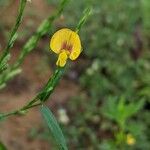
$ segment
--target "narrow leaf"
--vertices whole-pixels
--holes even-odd
[[[61,129],[58,124],[56,119],[55,118],[55,117],[48,107],[44,106],[41,107],[41,112],[43,117],[49,128],[52,134],[55,139],[57,144],[58,144],[60,150],[67,150],[67,147],[65,139]]]

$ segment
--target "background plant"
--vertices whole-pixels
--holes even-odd
[[[85,51],[85,56],[81,58],[81,63],[84,59],[86,63],[73,68],[76,75],[75,81],[79,83],[82,88],[79,97],[75,97],[67,106],[67,111],[69,115],[72,124],[74,125],[69,124],[65,127],[67,131],[70,130],[70,134],[68,139],[72,146],[71,149],[84,149],[86,146],[89,149],[100,149],[104,150],[113,149],[150,149],[149,140],[149,133],[145,131],[149,129],[149,118],[145,119],[146,114],[149,114],[149,89],[150,85],[149,76],[150,72],[149,63],[149,40],[148,36],[150,24],[146,16],[148,16],[147,10],[150,5],[147,1],[124,1],[120,0],[110,1],[95,1],[85,0],[78,3],[72,1],[72,7],[69,6],[68,11],[73,10],[72,8],[77,11],[71,11],[73,17],[66,23],[72,26],[74,18],[78,18],[80,12],[84,5],[85,4],[89,4],[94,7],[93,15],[82,31],[82,37],[84,40]],[[128,145],[126,138],[128,132],[132,134],[136,141],[134,145]],[[123,96],[125,100],[121,100]],[[80,79],[78,82],[78,76]],[[147,4],[145,8],[145,3]],[[143,114],[141,118],[141,113]]]

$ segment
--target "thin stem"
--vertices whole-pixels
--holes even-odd
[[[20,0],[19,10],[15,25],[14,26],[12,29],[12,33],[11,31],[10,35],[6,48],[5,48],[3,53],[0,59],[0,71],[2,71],[5,64],[3,64],[3,62],[5,59],[9,54],[9,52],[15,41],[17,37],[17,31],[20,25],[22,20],[23,14],[26,4],[26,0]],[[5,63],[7,63],[6,61]]]
[[[1,88],[5,87],[3,85],[9,80],[13,77],[19,73],[17,71],[15,72],[20,66],[23,62],[26,56],[36,47],[38,42],[41,37],[47,33],[48,33],[51,28],[52,24],[56,18],[57,19],[60,16],[65,7],[69,0],[62,0],[62,1],[56,12],[51,16],[47,19],[41,23],[41,24],[34,35],[29,39],[22,49],[20,54],[18,58],[15,63],[4,72],[0,77],[0,88]],[[14,73],[12,76],[9,74]]]
[[[56,18],[57,19],[59,17],[64,9],[64,8],[66,5],[68,1],[69,0],[63,0],[55,13],[47,19],[41,24],[37,30],[37,31],[28,41],[23,48],[21,52],[19,57],[18,58],[16,62],[12,67],[12,69],[15,68],[19,67],[23,62],[25,57],[26,57],[27,54],[28,56],[29,52],[30,52],[36,47],[38,42],[40,38],[48,32],[51,28],[52,24]]]
[[[7,117],[14,115],[21,114],[22,112],[27,110],[33,107],[40,105],[47,100],[48,100],[49,96],[51,95],[58,83],[64,72],[64,69],[66,68],[62,68],[58,67],[51,78],[50,78],[45,86],[42,91],[38,94],[37,94],[35,98],[34,98],[30,101],[24,106],[19,109],[8,113],[0,114],[0,120]]]
[[[39,103],[30,105],[31,106],[26,106],[25,108],[25,106],[17,110],[3,114],[0,114],[0,120],[1,120],[8,117],[13,116],[11,115],[23,114],[24,111],[26,111],[31,108],[38,106],[42,104],[40,101]]]
[[[1,114],[0,117],[0,119],[2,119],[12,115],[15,115],[22,112],[23,111],[27,110],[38,105],[40,105],[44,103],[46,101],[47,101],[50,96],[53,92],[55,88],[58,84],[58,83],[62,76],[64,72],[65,68],[66,67],[57,67],[54,73],[51,78],[50,78],[45,86],[41,92],[37,94],[35,98],[30,101],[24,106],[21,109],[10,112],[5,114]],[[85,15],[85,13],[83,17],[82,17],[81,18],[79,22],[80,24],[80,22]],[[81,29],[81,25],[80,28],[78,29]]]
[[[75,30],[77,33],[79,32],[81,28],[84,24],[91,13],[92,11],[93,10],[89,7],[85,9],[83,15],[80,19],[78,24]]]

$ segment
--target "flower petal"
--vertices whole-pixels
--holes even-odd
[[[71,60],[74,60],[80,55],[81,51],[81,42],[79,36],[76,32],[73,32],[70,39],[70,43],[72,43],[72,49],[71,53],[69,57]]]
[[[70,40],[70,38],[73,32],[72,30],[65,28],[64,29],[58,30],[52,37],[50,41],[50,46],[51,50],[58,54],[62,48],[63,45],[66,41],[68,43]]]
[[[66,63],[68,57],[66,51],[64,51],[60,53],[58,57],[58,59],[56,63],[57,66],[64,67]]]

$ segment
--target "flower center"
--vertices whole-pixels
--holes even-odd
[[[71,53],[73,46],[72,44],[67,43],[67,41],[64,41],[61,47],[61,50],[66,50],[70,52]]]

